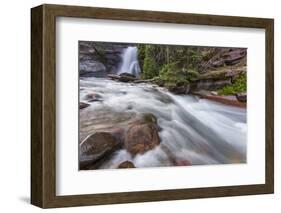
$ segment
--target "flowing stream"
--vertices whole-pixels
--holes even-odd
[[[97,131],[102,131],[115,128],[126,128],[129,122],[133,120],[137,116],[144,113],[151,113],[157,117],[157,121],[160,128],[159,134],[161,141],[160,145],[142,155],[133,156],[124,149],[116,151],[110,160],[103,165],[102,168],[116,168],[117,165],[126,160],[132,161],[136,167],[146,167],[169,166],[174,165],[169,156],[171,153],[174,158],[180,161],[188,162],[192,165],[246,163],[246,137],[247,133],[246,114],[245,109],[228,106],[207,100],[188,95],[181,96],[172,94],[163,88],[144,83],[139,84],[118,82],[106,79],[96,78],[80,78],[80,100],[92,105],[80,111],[80,142],[88,135]],[[91,95],[96,97],[96,100],[88,100]],[[122,66],[127,66],[126,59]],[[134,74],[138,69],[132,68]],[[129,48],[125,51],[136,51]]]

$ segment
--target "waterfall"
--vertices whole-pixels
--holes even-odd
[[[135,75],[138,79],[140,76],[140,74],[141,72],[137,57],[137,47],[129,46],[129,47],[125,49],[123,54],[122,57],[122,63],[119,69],[118,74],[125,73],[129,73]]]

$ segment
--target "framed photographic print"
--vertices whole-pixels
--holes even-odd
[[[274,19],[192,14],[56,5],[42,5],[31,9],[31,87],[32,105],[31,178],[31,203],[43,208],[169,200],[273,193],[274,189],[274,36]]]

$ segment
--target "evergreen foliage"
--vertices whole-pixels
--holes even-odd
[[[150,45],[146,45],[145,48],[145,55],[143,65],[142,74],[142,78],[145,79],[150,79],[155,77],[158,76],[159,72],[159,68],[156,62],[154,54],[155,46]]]
[[[177,86],[186,85],[198,80],[211,79],[217,80],[225,78],[225,71],[223,68],[206,73],[199,73],[200,68],[203,62],[206,62],[217,54],[218,50],[214,48],[212,49],[208,48],[194,47],[159,45],[140,44],[138,46],[138,60],[142,70],[141,79],[152,79],[156,84],[167,87],[168,86]],[[233,82],[234,83],[219,90],[219,95],[232,95],[237,93],[246,91],[246,74],[241,76]]]
[[[247,89],[247,81],[246,74],[243,74],[236,79],[233,84],[226,86],[218,91],[219,93],[219,95],[235,95],[236,93],[245,92]]]

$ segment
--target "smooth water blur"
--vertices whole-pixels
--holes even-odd
[[[87,95],[93,93],[100,95],[102,101],[88,102],[92,105],[80,111],[80,140],[83,140],[87,135],[97,131],[103,131],[107,129],[122,128],[127,128],[129,122],[142,113],[153,113],[157,118],[158,124],[160,127],[159,135],[161,139],[160,145],[154,149],[149,151],[142,155],[132,156],[124,149],[116,152],[111,160],[104,164],[101,168],[114,168],[120,163],[126,160],[132,161],[136,167],[145,167],[168,166],[175,165],[175,158],[177,162],[188,162],[192,165],[213,164],[242,163],[246,163],[246,137],[247,133],[246,114],[245,109],[223,105],[218,103],[188,95],[181,96],[172,94],[164,89],[150,84],[134,84],[117,82],[105,79],[88,78],[86,79],[80,79],[80,100],[87,103]]]
[[[124,50],[124,52],[122,56],[122,62],[118,72],[118,74],[124,73],[128,73],[132,74],[138,78],[139,78],[141,72],[140,67],[138,62],[137,53],[138,50],[137,47],[132,47],[130,46]]]

